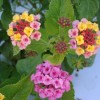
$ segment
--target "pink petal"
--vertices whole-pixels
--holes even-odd
[[[32,21],[34,22],[30,23],[30,27],[36,30],[39,30],[40,28],[41,23],[36,21]]]
[[[41,17],[40,14],[38,14],[34,16],[34,19],[37,21],[39,21]]]
[[[77,28],[79,23],[79,20],[76,20],[72,22],[73,28]]]
[[[30,38],[25,35],[23,35],[21,41],[21,42],[25,44],[26,46],[30,44],[31,42]]]
[[[18,42],[17,45],[18,46],[20,50],[22,50],[26,48],[26,45],[22,42]]]
[[[41,89],[39,91],[39,96],[42,98],[46,98],[45,90]]]
[[[52,84],[52,79],[49,75],[45,75],[43,81],[43,82],[45,85],[49,85]]]
[[[36,41],[40,40],[41,37],[41,33],[39,31],[35,31],[35,32],[31,34],[31,39],[35,39]]]
[[[86,23],[88,20],[86,18],[82,18],[81,21],[81,22]]]

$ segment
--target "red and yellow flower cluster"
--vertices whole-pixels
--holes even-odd
[[[100,46],[100,33],[98,25],[99,24],[93,23],[84,18],[80,21],[78,20],[76,20],[72,23],[73,27],[74,28],[70,29],[68,33],[70,38],[71,38],[70,42],[68,43],[72,46],[70,46],[71,49],[75,49],[76,53],[79,55],[84,55],[85,58],[88,58],[93,55],[96,54],[97,51]]]
[[[31,43],[31,39],[33,39],[37,41],[41,38],[41,33],[38,31],[40,28],[41,23],[39,22],[40,18],[40,15],[36,15],[30,14],[29,16],[28,12],[23,12],[21,15],[17,14],[13,16],[13,20],[9,25],[9,29],[7,31],[8,36],[10,36],[13,46],[18,46],[20,50],[24,49]]]

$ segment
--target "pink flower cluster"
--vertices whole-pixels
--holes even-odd
[[[10,36],[11,40],[13,46],[18,46],[20,50],[22,50],[26,48],[30,43],[31,45],[31,39],[34,40],[38,41],[38,39],[39,41],[41,37],[41,33],[39,31],[41,23],[39,22],[40,18],[40,15],[32,15],[34,14],[26,15],[29,13],[25,12],[21,15],[18,15],[18,14],[14,16],[16,18],[16,22],[15,20],[10,23],[9,25],[9,29],[7,30],[7,34]],[[26,18],[27,16],[27,20]]]
[[[62,96],[64,92],[68,92],[70,89],[70,83],[72,79],[72,78],[71,74],[70,76],[68,72],[62,70],[60,65],[56,66],[55,66],[51,64],[47,61],[43,62],[43,63],[38,65],[36,68],[37,70],[36,69],[36,74],[32,74],[31,79],[31,81],[33,81],[35,85],[35,91],[38,92],[40,97],[43,98],[48,98],[48,100],[55,100],[62,97]]]

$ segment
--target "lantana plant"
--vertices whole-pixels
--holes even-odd
[[[50,1],[49,7],[45,14],[45,19],[44,24],[41,20],[43,16],[38,11],[38,14],[32,12],[31,13],[32,7],[30,11],[25,11],[20,14],[14,14],[11,21],[8,26],[6,31],[11,43],[12,43],[12,46],[11,51],[13,48],[13,59],[14,57],[17,59],[14,59],[13,63],[9,62],[10,66],[9,75],[8,74],[9,79],[0,84],[0,100],[28,100],[28,96],[32,95],[34,98],[34,100],[73,100],[75,99],[74,88],[72,82],[73,79],[72,74],[74,70],[79,70],[92,65],[94,61],[95,56],[100,46],[100,32],[98,23],[92,19],[96,16],[93,16],[97,13],[96,11],[94,15],[91,14],[90,16],[82,13],[80,11],[78,8],[85,0],[80,1],[80,5],[77,7],[76,5],[79,5],[75,2],[70,0],[50,0]],[[8,68],[9,66],[5,67],[6,65],[4,64],[4,68]],[[78,15],[77,13],[79,13],[79,17],[75,16]],[[19,60],[20,55],[21,59]]]

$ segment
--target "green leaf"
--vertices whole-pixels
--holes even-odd
[[[0,0],[0,6],[2,6],[3,2],[3,0]]]
[[[7,40],[8,38],[8,36],[6,30],[0,30],[0,39],[3,40]],[[0,26],[1,28],[2,26],[3,25]],[[1,23],[0,22],[0,24],[1,24]]]
[[[50,0],[43,0],[41,1],[40,1],[42,5],[42,6],[41,10],[46,9],[47,9],[49,4]]]
[[[8,78],[12,70],[12,67],[3,62],[0,61],[0,80],[1,82]]]
[[[34,98],[34,100],[42,100],[39,98]]]
[[[0,52],[6,57],[10,60],[13,56],[13,49],[12,51],[13,48],[11,42],[10,44],[10,40],[9,42],[5,42],[0,49]]]
[[[18,78],[14,77],[10,77],[12,78],[9,78],[4,81],[0,84],[0,88],[4,87],[2,86],[13,84],[17,82],[18,80]]]
[[[71,86],[71,90],[68,92],[67,93],[65,92],[62,97],[61,100],[74,100],[74,89],[72,84]]]
[[[32,72],[33,71],[35,71],[36,66],[41,63],[42,63],[42,60],[40,55],[33,57],[31,57],[19,60],[16,65],[17,71],[22,74],[28,74]]]
[[[46,41],[48,41],[48,39],[49,33],[48,35],[45,28],[41,28],[40,31],[42,35],[42,39]]]
[[[77,69],[75,68],[80,69],[84,67],[83,64],[83,56],[73,55],[74,54],[69,54],[65,57],[67,57],[67,61],[68,63],[71,68],[75,69]]]
[[[95,54],[94,56],[90,56],[92,57],[85,59],[84,57],[83,60],[83,66],[86,67],[91,67],[93,65],[95,58]]]
[[[55,54],[53,55],[47,54],[43,56],[43,59],[46,60],[50,61],[51,63],[55,65],[59,65],[63,62],[64,58],[65,55],[63,54]]]
[[[8,29],[8,27],[12,19],[12,14],[10,10],[4,10],[1,16],[1,22],[4,29]],[[5,1],[6,0],[4,0],[4,1]]]
[[[42,39],[38,41],[32,40],[30,45],[26,48],[28,50],[35,51],[39,54],[40,54],[46,51],[46,50],[48,46],[48,43],[44,40]]]
[[[97,21],[99,25],[100,28],[100,0],[99,2],[99,10],[97,14]]]
[[[79,3],[78,7],[77,5],[77,10],[79,14],[79,18],[81,19],[82,18],[86,18],[90,20],[92,20],[95,16],[99,9],[99,0],[80,0]]]
[[[69,54],[65,57],[67,57],[67,61],[69,66],[74,69],[78,68],[76,69],[82,69],[83,68],[92,66],[93,62],[94,62],[95,56],[91,56],[90,58],[84,58],[84,56],[80,56],[71,54]]]
[[[20,51],[20,49],[16,46],[14,46],[13,49],[13,56],[17,55]]]
[[[11,11],[11,7],[10,2],[9,0],[3,0],[3,8],[4,10],[8,10]],[[2,0],[0,0],[0,1],[1,1]],[[8,16],[8,15],[7,14],[7,16]]]
[[[3,3],[3,0],[0,0],[0,9],[1,11],[1,7]]]
[[[0,94],[1,92],[4,96],[5,94],[5,100],[20,100],[18,99],[23,100],[28,100],[28,97],[31,92],[33,88],[33,84],[30,82],[30,78],[31,77],[27,76],[15,84],[9,85],[3,86],[5,87],[0,88]]]
[[[70,73],[68,74],[72,74],[74,70],[70,67],[67,61],[67,58],[65,57],[63,62],[62,65],[62,69],[68,72]]]
[[[4,86],[9,84],[13,84],[17,82],[18,82],[19,78],[20,80],[20,75],[16,70],[14,67],[13,70],[11,74],[9,75],[12,77],[10,77],[4,81],[0,84],[0,88]]]
[[[46,16],[45,26],[48,34],[49,33],[51,35],[66,34],[67,30],[71,27],[66,28],[68,27],[62,28],[61,25],[58,24],[58,19],[61,17],[66,17],[70,19],[72,21],[74,18],[74,12],[71,2],[71,0],[51,0],[49,7],[49,9],[46,13],[45,18]]]

